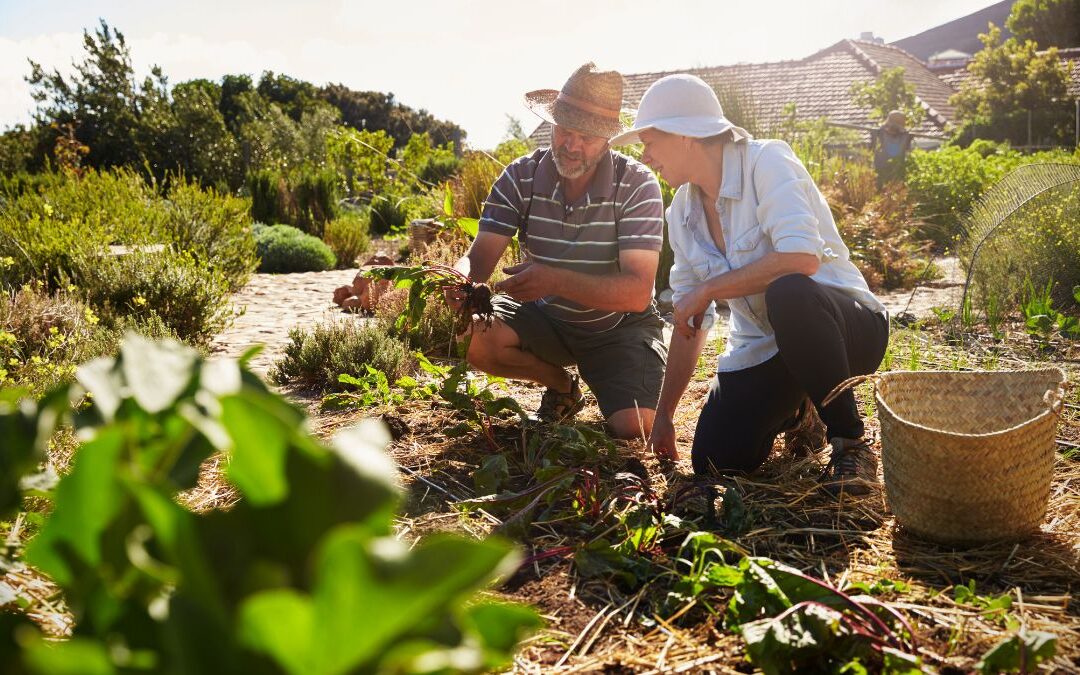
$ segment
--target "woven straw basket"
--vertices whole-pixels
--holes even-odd
[[[1035,370],[966,372],[944,371],[893,372],[873,376],[881,429],[882,461],[887,500],[900,525],[913,534],[944,543],[972,544],[994,540],[1017,539],[1036,531],[1044,518],[1049,495],[1055,454],[1055,428],[1063,403],[1065,375],[1058,367]]]

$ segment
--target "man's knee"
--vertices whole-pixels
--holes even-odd
[[[647,438],[651,433],[656,410],[640,408],[629,408],[614,412],[607,420],[607,424],[610,435],[614,438],[624,440]]]
[[[474,320],[467,332],[469,339],[466,360],[471,366],[482,371],[489,371],[498,364],[498,351],[507,346],[512,342],[506,332],[516,335],[506,324],[496,318],[490,324],[483,320]]]

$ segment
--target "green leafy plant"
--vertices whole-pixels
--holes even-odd
[[[1056,651],[1057,637],[1046,632],[1021,630],[1016,634],[1001,641],[985,653],[976,666],[980,673],[989,674],[1008,672],[1030,673],[1035,671],[1039,663],[1053,657]]]
[[[975,580],[969,580],[966,585],[957,585],[954,590],[954,598],[957,603],[967,605],[981,610],[984,618],[1003,624],[1010,623],[1009,611],[1012,607],[1012,596],[1008,593],[997,595],[980,595],[975,592]]]
[[[456,312],[460,321],[468,321],[474,315],[490,320],[495,313],[491,304],[492,290],[485,284],[473,283],[468,277],[452,267],[431,263],[414,266],[382,266],[369,269],[365,275],[375,279],[389,280],[398,288],[404,288],[409,290],[406,309],[396,320],[396,327],[400,330],[406,330],[420,323],[429,298],[435,295],[442,297],[448,292],[460,296],[461,308]]]
[[[1069,339],[1080,339],[1080,319],[1062,314],[1053,307],[1053,292],[1054,284],[1052,279],[1048,281],[1045,287],[1035,288],[1029,278],[1025,284],[1024,292],[1020,304],[1021,312],[1025,320],[1025,328],[1029,335],[1046,341],[1056,332]],[[1078,294],[1074,288],[1074,295]]]
[[[51,643],[25,625],[0,641],[5,663],[35,672],[267,672],[298,673],[481,671],[506,667],[519,638],[540,625],[531,609],[471,598],[478,590],[515,567],[517,559],[508,545],[495,539],[477,541],[448,536],[432,536],[411,547],[393,537],[393,514],[400,497],[393,464],[382,451],[388,433],[375,421],[341,433],[327,447],[308,434],[302,411],[268,390],[254,374],[232,361],[202,361],[194,351],[175,343],[154,343],[129,335],[116,358],[94,360],[78,370],[78,383],[54,391],[36,404],[0,397],[0,428],[5,436],[4,472],[0,476],[0,512],[6,518],[19,504],[18,480],[39,461],[53,429],[65,419],[75,424],[82,442],[71,468],[52,492],[52,510],[26,550],[26,559],[60,585],[76,623],[71,639]],[[177,503],[178,492],[194,485],[201,463],[217,451],[229,453],[228,477],[243,498],[229,510],[194,514]],[[73,416],[71,403],[90,399]]]

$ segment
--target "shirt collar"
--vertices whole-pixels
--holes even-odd
[[[742,200],[743,182],[743,160],[746,146],[745,141],[727,142],[723,147],[723,174],[718,198],[726,198],[738,200]]]

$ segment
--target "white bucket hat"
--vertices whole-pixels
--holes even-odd
[[[644,130],[652,129],[694,138],[705,138],[731,131],[735,140],[752,138],[747,131],[735,125],[725,117],[720,103],[713,89],[702,79],[690,74],[677,74],[664,77],[653,83],[642,97],[634,123],[630,129],[611,138],[610,143],[612,147],[640,142],[639,133]]]

